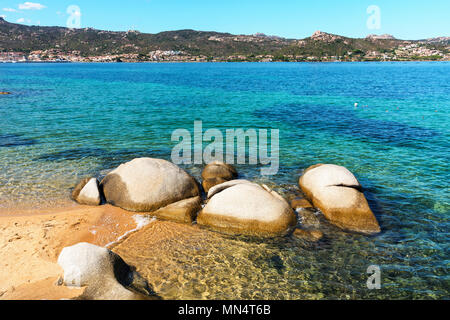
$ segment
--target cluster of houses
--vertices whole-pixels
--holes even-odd
[[[50,49],[48,50],[41,50],[33,51],[28,54],[21,52],[0,52],[0,63],[35,62],[143,62],[191,62],[244,61],[248,59],[248,56],[239,55],[223,57],[218,57],[214,58],[203,55],[195,56],[190,55],[181,51],[167,50],[160,50],[152,51],[145,55],[135,53],[125,54],[112,54],[93,56],[82,56],[79,51],[64,52],[58,49]],[[261,56],[253,57],[260,61],[264,61],[269,62],[273,60],[273,56]]]
[[[0,62],[10,63],[23,62],[119,62],[158,61],[196,61],[198,57],[187,56],[183,53],[179,51],[162,51],[160,50],[151,52],[147,55],[142,55],[134,53],[130,54],[113,54],[90,56],[82,56],[79,51],[64,52],[58,49],[50,49],[48,50],[41,50],[33,51],[28,54],[21,52],[0,52]]]
[[[395,50],[395,54],[399,57],[420,56],[430,57],[433,56],[443,56],[442,52],[440,50],[432,49],[422,46],[418,44],[409,44],[409,45],[401,47]]]
[[[393,50],[386,52],[370,51],[366,52],[358,51],[360,52],[349,51],[340,56],[322,56],[304,55],[300,56],[290,55],[286,55],[281,57],[270,55],[234,55],[219,57],[210,57],[203,55],[193,56],[182,51],[168,50],[160,50],[152,51],[146,54],[129,53],[127,54],[112,54],[89,56],[84,56],[78,51],[65,52],[59,49],[54,49],[33,51],[29,53],[19,52],[0,52],[0,63],[35,62],[200,62],[241,61],[257,61],[261,62],[282,61],[307,61],[311,62],[322,61],[396,61],[419,60],[450,60],[449,47],[446,53],[436,49],[432,49],[420,43],[411,43],[399,47]],[[317,37],[322,37],[322,34],[318,34]]]
[[[27,60],[27,55],[22,52],[0,52],[0,62],[6,63],[8,62],[12,63],[19,62],[26,62]]]

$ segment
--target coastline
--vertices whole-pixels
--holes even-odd
[[[44,209],[37,212],[33,210],[9,210],[9,215],[0,215],[0,264],[2,271],[0,275],[0,300],[43,299],[62,299],[75,298],[82,293],[84,289],[70,289],[66,287],[55,285],[63,270],[56,263],[59,254],[63,248],[81,242],[86,242],[101,246],[105,246],[124,238],[136,231],[142,226],[132,217],[136,214],[108,205],[98,207],[82,206],[77,206],[68,208]]]
[[[113,61],[47,61],[5,62],[0,62],[0,64],[46,64],[205,64],[212,63],[210,64],[231,63],[299,63],[315,64],[320,63],[387,63],[394,63],[417,62],[450,62],[448,59],[440,60],[425,59],[423,60],[368,60],[348,61],[346,60],[342,61],[338,60],[332,61],[123,61],[119,62]]]
[[[165,66],[84,64],[63,66],[49,63],[32,66],[3,67],[6,78],[16,89],[2,101],[5,123],[2,153],[4,162],[2,193],[11,210],[6,210],[0,220],[13,216],[48,215],[88,208],[71,203],[72,208],[56,208],[59,197],[69,200],[69,189],[75,185],[75,178],[87,175],[101,176],[130,157],[146,155],[167,157],[172,144],[161,138],[161,133],[176,128],[191,128],[193,117],[204,119],[208,127],[219,126],[220,131],[240,125],[251,128],[274,122],[285,133],[281,140],[283,156],[280,163],[280,174],[272,179],[260,178],[252,166],[241,166],[242,177],[272,186],[284,195],[298,190],[296,179],[308,165],[318,162],[344,164],[360,177],[383,227],[380,237],[364,237],[332,229],[324,220],[306,222],[323,227],[323,240],[313,244],[294,237],[261,244],[218,237],[188,225],[183,227],[192,236],[186,240],[180,228],[159,221],[125,239],[113,249],[146,276],[167,299],[194,298],[301,298],[308,294],[346,300],[347,289],[339,287],[338,282],[359,289],[364,282],[357,275],[364,274],[368,265],[389,262],[389,267],[398,285],[381,291],[356,290],[352,298],[422,298],[445,297],[445,261],[434,257],[444,254],[446,201],[444,190],[437,188],[445,170],[442,153],[445,142],[444,116],[448,102],[441,85],[447,78],[448,63],[409,63],[393,64],[237,64]],[[30,298],[31,285],[55,289],[56,279],[44,275],[16,280],[15,294]],[[45,263],[54,268],[54,259],[42,259],[33,265],[24,258],[17,271],[37,270]],[[25,241],[33,244],[37,256],[43,251],[38,245],[43,236],[37,232]],[[319,87],[309,79],[315,74],[327,74]],[[185,166],[194,177],[200,177],[200,167]],[[10,244],[18,254],[31,255],[18,249],[20,238]],[[423,76],[430,78],[430,85],[424,86],[415,80]],[[43,219],[32,222],[37,228],[46,229]],[[426,284],[419,278],[409,279],[413,272],[428,280]],[[70,227],[57,224],[61,236]],[[231,78],[217,77],[215,68]],[[0,242],[1,247],[16,235],[9,233],[10,237]],[[4,269],[6,274],[15,274],[16,268]],[[11,230],[16,230],[16,220],[10,220]],[[28,230],[23,224],[19,237]],[[81,69],[87,73],[82,78],[78,75]],[[232,291],[240,286],[247,291]],[[2,298],[12,297],[9,290]],[[167,234],[167,242],[158,241]],[[57,277],[59,269],[49,275]],[[198,283],[203,284],[199,292],[196,288]],[[277,75],[265,78],[260,74]],[[27,204],[36,200],[37,206]]]

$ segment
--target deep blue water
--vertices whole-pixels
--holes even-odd
[[[82,177],[89,175],[101,175],[123,162],[142,155],[168,159],[176,143],[171,141],[172,130],[183,128],[193,132],[194,120],[202,120],[204,129],[252,128],[280,129],[280,169],[278,175],[261,178],[258,166],[243,165],[238,167],[242,177],[267,183],[286,196],[298,191],[297,182],[303,169],[317,163],[333,163],[345,166],[357,176],[383,230],[381,234],[372,238],[341,233],[329,226],[329,241],[319,248],[301,248],[317,259],[311,277],[321,283],[320,288],[310,287],[310,292],[326,292],[325,297],[354,298],[380,297],[399,298],[449,298],[449,236],[450,85],[450,62],[410,62],[402,63],[236,63],[168,64],[0,64],[0,91],[11,91],[11,95],[0,96],[0,207],[35,207],[67,202],[70,188]],[[371,264],[381,265],[384,289],[369,292],[362,281],[365,270]],[[338,266],[351,268],[332,279],[326,280],[319,266],[324,265],[329,257]],[[201,166],[185,166],[195,176],[200,176]],[[290,261],[293,268],[300,262]]]

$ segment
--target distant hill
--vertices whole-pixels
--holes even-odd
[[[76,55],[80,57],[102,56],[109,55],[117,56],[126,55],[138,55],[139,59],[144,60],[155,59],[151,52],[162,51],[172,51],[184,57],[206,57],[210,60],[228,60],[232,59],[253,61],[268,57],[276,61],[302,61],[307,60],[320,61],[333,59],[346,60],[365,60],[385,58],[388,54],[396,57],[395,49],[412,45],[417,45],[431,51],[423,51],[427,57],[426,52],[435,53],[436,58],[445,59],[449,54],[449,47],[450,39],[445,37],[418,41],[410,41],[400,40],[388,35],[379,36],[371,35],[364,39],[354,39],[318,31],[310,37],[303,39],[289,39],[261,34],[249,35],[234,35],[227,33],[209,32],[190,30],[167,31],[155,34],[141,33],[137,31],[117,32],[98,30],[90,28],[78,29],[72,29],[61,27],[54,27],[32,26],[10,23],[0,17],[0,52],[21,52],[25,54],[29,54],[35,51],[49,51],[61,55]],[[415,55],[415,59],[421,59],[421,54]]]

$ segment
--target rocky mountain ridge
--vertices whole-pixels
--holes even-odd
[[[450,37],[443,37],[420,40],[399,40],[390,35],[370,35],[365,38],[350,38],[320,31],[316,31],[312,36],[304,39],[290,39],[258,33],[253,35],[235,35],[227,33],[187,30],[168,31],[155,34],[142,33],[134,30],[119,32],[100,30],[91,28],[73,29],[62,27],[53,27],[33,26],[11,23],[0,17],[0,61],[4,62],[77,61],[119,62],[156,61],[393,61],[416,60],[450,60]]]

